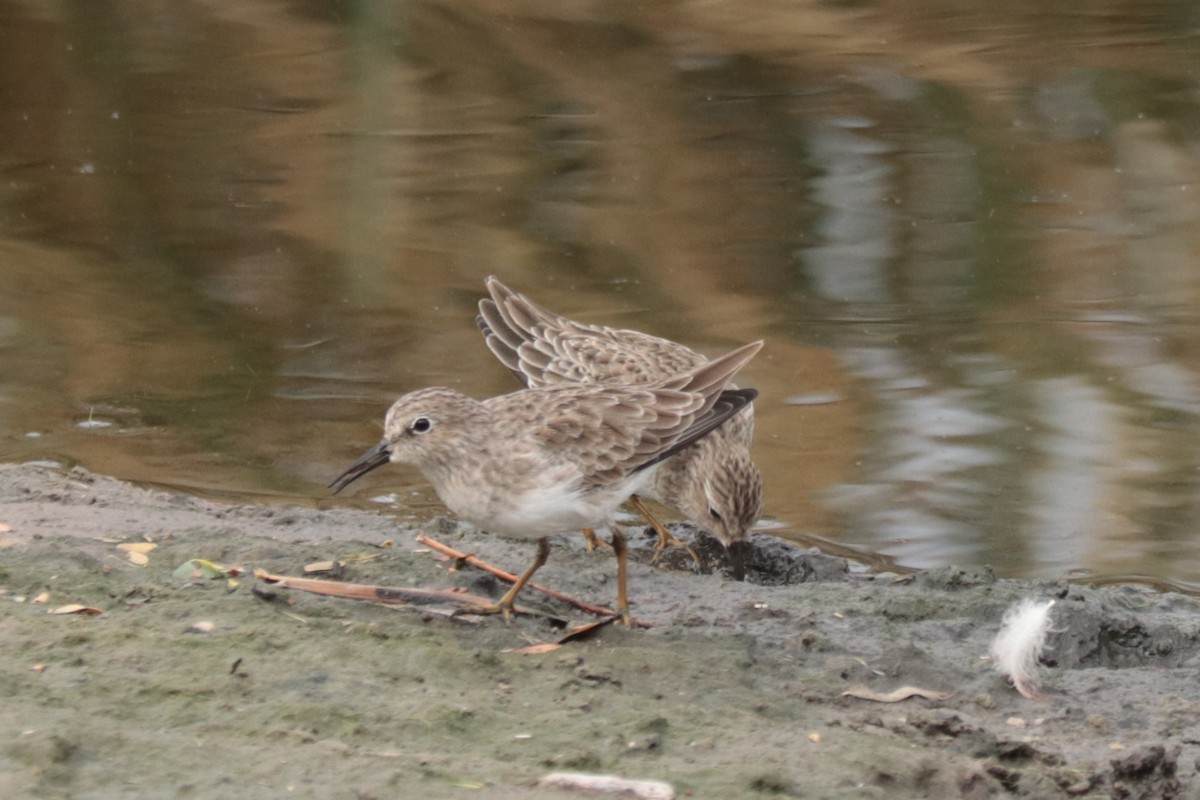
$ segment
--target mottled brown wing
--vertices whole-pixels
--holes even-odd
[[[638,332],[579,323],[548,311],[523,295],[514,292],[493,276],[486,284],[491,297],[480,302],[477,322],[488,346],[500,361],[529,387],[574,383],[641,384],[676,375],[704,363],[704,357],[681,344]]]
[[[486,403],[509,428],[502,439],[531,437],[550,452],[577,465],[594,488],[615,483],[635,472],[656,463],[703,437],[751,402],[756,393],[752,389],[721,393],[724,383],[762,347],[759,342],[738,349],[675,378],[644,386],[611,386],[592,384],[574,384],[548,387],[489,399]]]
[[[592,385],[582,386],[549,387],[543,391],[548,404],[543,408],[532,434],[550,450],[578,466],[587,477],[586,482],[591,486],[604,486],[621,481],[669,447],[688,429],[704,406],[704,398],[699,395],[667,390],[640,390]]]
[[[716,402],[709,411],[698,417],[682,436],[672,445],[662,451],[649,461],[639,466],[637,470],[648,468],[672,456],[708,435],[745,408],[751,405],[758,393],[754,388],[721,391]]]

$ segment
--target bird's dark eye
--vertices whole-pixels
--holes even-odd
[[[709,506],[708,512],[711,518],[716,521],[721,521],[722,519],[721,515],[718,510],[714,507]]]
[[[418,417],[412,421],[409,427],[409,431],[416,434],[422,434],[428,432],[433,426],[432,421],[425,417]]]

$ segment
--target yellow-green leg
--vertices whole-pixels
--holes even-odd
[[[593,528],[584,528],[583,533],[585,541],[586,550],[591,553],[600,547],[609,547],[608,543],[604,542],[598,538]]]
[[[624,535],[614,523],[611,527],[612,535],[612,547],[617,559],[617,610],[622,624],[628,628],[632,627],[633,621],[629,609],[627,589],[627,547]]]
[[[516,599],[520,592],[533,576],[548,560],[549,550],[549,540],[545,536],[537,540],[537,553],[533,563],[517,580],[495,605],[466,606],[459,613],[491,614],[500,613],[506,623],[510,623]]]
[[[652,514],[640,498],[635,495],[629,499],[630,504],[639,511],[656,532],[659,538],[654,547],[654,555],[649,563],[652,565],[656,564],[666,549],[672,546],[684,549],[692,558],[698,571],[702,569],[702,561],[696,552],[689,546],[685,544],[671,534]]]

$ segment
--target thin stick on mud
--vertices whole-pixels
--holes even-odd
[[[460,605],[485,605],[490,602],[487,598],[455,590],[433,590],[408,587],[390,587],[277,575],[258,568],[254,574],[257,578],[278,587],[353,600],[376,602],[388,604],[423,605],[438,603],[448,603]]]
[[[442,554],[461,561],[510,583],[515,583],[518,577],[479,559],[473,555],[459,551],[424,534],[417,534],[416,541]],[[616,612],[601,606],[597,606],[535,583],[531,582],[525,585],[527,589],[533,589],[553,598],[569,604],[585,612],[600,616],[614,616]],[[633,625],[646,628],[652,627],[647,623],[634,618]]]

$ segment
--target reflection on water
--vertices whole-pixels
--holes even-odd
[[[0,459],[44,459],[223,497],[374,504],[419,518],[439,507],[418,475],[398,469],[373,474],[349,501],[330,499],[323,485],[376,436],[385,405],[402,390],[442,383],[482,396],[516,388],[483,347],[472,319],[485,275],[495,273],[551,308],[580,319],[650,331],[713,353],[764,336],[769,346],[743,374],[760,392],[756,454],[765,475],[771,532],[879,552],[899,565],[991,564],[1007,575],[1135,575],[1200,585],[1197,331],[1200,320],[1200,91],[1195,74],[1200,16],[1194,3],[1094,4],[1085,12],[1018,6],[672,4],[641,9],[538,3],[385,3],[85,4],[61,9],[0,2]]]

